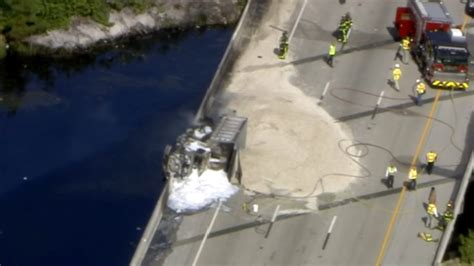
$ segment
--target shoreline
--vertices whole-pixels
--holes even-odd
[[[125,7],[118,11],[112,8],[108,15],[108,19],[100,22],[92,17],[71,16],[67,18],[69,22],[66,28],[58,26],[50,29],[42,29],[45,33],[37,34],[27,34],[28,27],[22,26],[25,28],[24,32],[17,28],[13,29],[7,22],[0,23],[0,28],[3,32],[0,36],[0,59],[10,53],[15,53],[23,55],[34,55],[38,54],[47,55],[56,54],[63,55],[76,53],[80,54],[94,48],[109,44],[121,39],[126,39],[158,32],[163,30],[182,31],[211,27],[224,27],[234,25],[239,19],[245,5],[245,0],[221,2],[217,0],[209,1],[176,2],[171,0],[156,0],[143,12],[139,12],[131,7]],[[42,22],[40,18],[35,17],[38,23]],[[5,14],[3,18],[9,18]]]
[[[154,30],[146,33],[147,34],[132,34],[120,36],[109,40],[100,40],[86,47],[80,47],[72,49],[58,48],[54,49],[49,47],[37,46],[32,45],[31,46],[24,46],[22,50],[10,49],[5,56],[20,57],[24,58],[27,57],[39,57],[50,58],[59,60],[63,59],[65,60],[84,55],[91,56],[113,49],[127,49],[125,47],[136,40],[140,41],[141,40],[151,38],[154,36],[159,36],[163,39],[175,39],[195,31],[203,32],[207,30],[217,29],[225,29],[230,26],[206,26],[195,28],[197,27],[180,28],[170,28]]]

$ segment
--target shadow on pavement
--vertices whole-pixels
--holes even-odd
[[[350,203],[358,202],[363,200],[367,200],[376,198],[400,193],[403,188],[399,187],[388,190],[382,191],[355,197],[349,198],[334,202],[319,205],[318,210],[325,210],[349,204]],[[417,188],[423,188],[446,183],[453,182],[454,180],[450,178],[445,178],[417,184]]]
[[[319,205],[318,210],[322,211],[349,204],[358,202],[363,200],[367,200],[391,195],[400,193],[402,188],[401,187],[355,197],[349,198],[343,200],[330,203],[326,204]],[[270,221],[266,220],[256,220],[252,222],[239,225],[221,230],[213,232],[209,234],[209,238],[211,238],[233,233],[235,232],[258,227],[266,224],[270,224]],[[197,242],[202,240],[204,235],[200,234],[193,237],[188,238],[176,241],[173,245],[174,247],[181,246]],[[430,187],[436,185],[448,183],[455,180],[447,178],[443,179],[435,180],[417,184],[417,188],[423,188]],[[275,221],[279,221],[311,214],[312,213],[300,213],[296,214],[291,214],[278,216]]]
[[[293,61],[287,63],[283,62],[279,62],[274,64],[266,64],[260,65],[250,66],[243,68],[242,72],[252,72],[260,70],[280,67],[284,67],[290,65],[299,65],[325,59],[327,55],[325,54],[322,54],[302,59]],[[335,57],[342,55],[364,50],[381,47],[391,44],[393,44],[393,40],[389,39],[390,40],[384,40],[377,42],[371,43],[364,45],[343,50],[338,52]],[[290,49],[291,51],[291,44]]]
[[[405,103],[399,104],[386,107],[380,107],[378,113],[379,114],[387,112],[393,112],[402,110],[416,105],[412,102],[407,102]],[[348,115],[335,119],[339,122],[344,122],[360,118],[371,116],[373,112],[372,108],[371,110],[366,111]],[[459,98],[466,97],[474,95],[474,91],[469,91],[465,92],[462,92],[452,95],[453,99]],[[431,97],[432,98],[427,98],[420,101],[424,104],[433,102],[435,98]],[[448,95],[440,96],[440,101],[450,100],[452,96]]]

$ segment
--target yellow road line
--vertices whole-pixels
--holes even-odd
[[[464,20],[462,25],[461,27],[461,31],[464,32],[465,32],[465,27],[468,21],[471,17],[466,14],[464,16]]]
[[[385,254],[388,242],[391,237],[394,225],[399,213],[400,208],[404,199],[404,196],[406,192],[406,188],[407,187],[403,186],[398,199],[396,205],[394,209],[382,243],[382,245],[376,260],[375,266],[381,265],[383,259]],[[427,121],[426,122],[421,136],[416,149],[415,154],[412,160],[410,168],[415,166],[422,148],[424,144],[427,134],[428,133],[432,123],[432,119],[441,95],[443,91],[439,90],[436,95]]]
[[[439,102],[439,99],[442,93],[442,90],[438,90],[434,100],[433,103],[428,119],[426,123],[418,144],[416,151],[411,163],[411,167],[415,166],[422,148],[424,145],[425,139],[430,128],[433,120],[434,113]]]

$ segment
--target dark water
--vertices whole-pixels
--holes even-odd
[[[49,58],[9,58],[0,64],[0,266],[21,265],[127,265],[142,234],[162,187],[161,159],[164,145],[172,142],[190,123],[210,82],[232,33],[232,29],[211,29],[204,31],[194,31],[183,33],[162,33],[146,38],[125,41],[101,51],[64,60],[53,60]]]

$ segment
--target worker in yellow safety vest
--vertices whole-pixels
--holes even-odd
[[[392,164],[387,167],[387,168],[385,176],[387,181],[387,187],[389,188],[393,188],[394,178],[394,177],[397,172],[397,168]]]
[[[280,37],[279,53],[278,55],[279,59],[285,59],[288,53],[289,46],[287,33],[285,30],[282,34],[281,39]]]
[[[450,200],[447,204],[445,212],[443,214],[437,229],[444,230],[450,221],[451,222],[454,218],[454,207],[452,202]]]
[[[426,93],[426,85],[419,79],[417,79],[415,85],[415,104],[419,106],[422,104],[421,100],[423,95]]]
[[[400,91],[399,83],[400,77],[401,79],[402,72],[399,64],[395,64],[395,65],[392,71],[392,84],[397,91]]]
[[[409,173],[409,182],[408,186],[409,190],[416,190],[416,183],[417,175],[417,171],[416,167],[411,167]]]
[[[408,64],[407,59],[410,48],[410,38],[407,36],[401,40],[400,45],[397,51],[395,58],[400,57],[401,61],[405,64]]]
[[[437,155],[434,151],[430,150],[426,155],[427,164],[426,169],[428,174],[431,174],[434,166],[434,164],[437,159]]]
[[[402,40],[402,46],[403,50],[409,50],[410,48],[410,39],[408,36],[406,37]]]
[[[428,215],[426,219],[426,223],[425,226],[429,228],[431,228],[432,221],[433,217],[438,218],[439,215],[435,204],[433,203],[429,203],[427,207],[427,213]]]
[[[342,17],[342,18],[338,29],[339,33],[338,41],[343,43],[341,49],[347,43],[350,32],[352,25],[352,19],[349,12]]]
[[[448,222],[452,221],[454,218],[454,207],[452,202],[451,201],[447,203],[446,210],[443,215],[444,220],[446,220]]]
[[[333,58],[336,54],[336,44],[334,41],[329,47],[328,55],[327,60],[328,65],[331,67],[333,67]]]
[[[392,72],[394,82],[395,81],[399,80],[401,78],[402,72],[400,68],[400,65],[398,64],[396,64]]]

